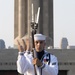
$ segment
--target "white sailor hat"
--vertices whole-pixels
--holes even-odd
[[[45,40],[46,38],[47,37],[41,34],[36,34],[35,33],[34,38],[35,41],[40,40]]]

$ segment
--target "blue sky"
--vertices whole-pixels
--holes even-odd
[[[53,8],[54,12],[53,15],[54,13],[54,45],[55,47],[59,47],[61,38],[66,37],[68,39],[69,45],[75,45],[75,0],[54,0],[54,10]],[[0,39],[3,39],[5,41],[6,47],[11,46],[12,48],[14,41],[13,43],[14,37],[14,0],[0,0]]]

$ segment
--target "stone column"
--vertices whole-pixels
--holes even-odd
[[[27,32],[30,37],[31,34],[31,13],[32,7],[31,6],[32,0],[27,0],[27,25],[28,27]]]
[[[14,40],[18,35],[18,0],[14,0]]]
[[[47,36],[49,36],[48,33],[49,35],[48,31],[49,27],[48,29],[49,22],[48,18],[49,20],[48,8],[48,0],[44,0],[43,3],[43,26],[42,30],[43,28],[43,33]]]
[[[28,13],[27,8],[27,0],[14,0],[14,5],[15,3],[14,8],[14,41],[16,44],[16,39],[21,38],[27,33],[27,26],[28,28],[27,23],[28,25],[27,18],[27,11]]]
[[[40,0],[40,4],[39,2],[41,10],[40,13],[40,19],[39,28],[39,32],[44,34],[50,38],[50,43],[51,41],[50,46],[53,46],[53,0]]]
[[[26,32],[24,31],[27,31],[27,0],[19,0],[19,4],[18,8],[19,6],[18,10],[19,8],[18,13],[18,17],[19,25],[18,23],[19,26],[19,30],[18,28],[19,34],[19,36],[20,38],[24,36]]]

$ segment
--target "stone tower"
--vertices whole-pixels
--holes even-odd
[[[5,45],[5,41],[2,39],[0,39],[0,49],[5,49],[6,48]]]
[[[67,49],[68,45],[68,39],[65,37],[64,36],[61,40],[60,45],[60,49]]]
[[[51,41],[50,45],[53,46],[53,41],[54,43],[53,38],[53,0],[14,0],[14,39],[16,39],[19,35],[20,39],[21,37],[25,36],[26,32],[27,34],[29,30],[30,33],[29,29],[31,28],[29,28],[31,21],[31,5],[33,2],[34,8],[34,13],[37,13],[38,7],[40,7],[40,14],[39,21],[38,32],[44,34],[49,37],[50,37],[50,41]]]

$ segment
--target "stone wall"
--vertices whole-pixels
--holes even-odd
[[[55,49],[51,49],[53,50],[49,50],[47,51],[55,55],[56,56],[57,56],[59,64],[59,68],[60,72],[62,72],[63,72],[62,74],[60,73],[58,74],[61,75],[63,75],[64,71],[65,72],[67,72],[67,75],[75,75],[75,49],[70,50],[72,49],[61,50],[63,49],[57,49],[59,50]],[[4,49],[0,50],[0,70],[16,70],[16,63],[18,52],[18,50],[16,49]],[[66,75],[66,74],[65,73],[65,75]]]

